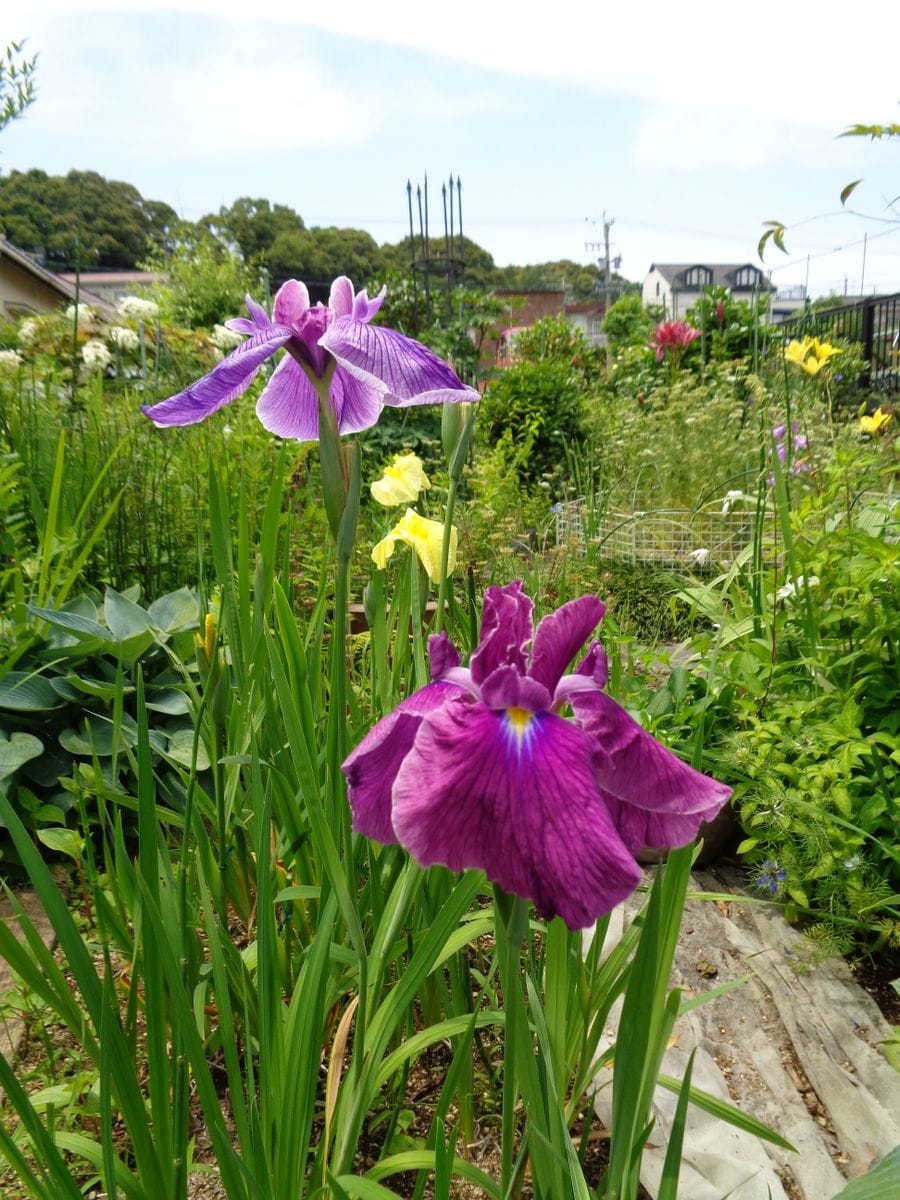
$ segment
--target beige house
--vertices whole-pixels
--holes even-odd
[[[30,257],[0,237],[0,317],[12,320],[23,316],[40,314],[74,302],[76,293],[75,285],[40,266]],[[106,308],[108,303],[82,286],[79,295],[81,301],[93,307]]]

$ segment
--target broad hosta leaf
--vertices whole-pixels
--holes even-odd
[[[28,672],[10,671],[0,679],[0,709],[25,712],[47,711],[62,706],[62,701],[48,680],[42,676]]]
[[[164,713],[173,716],[187,715],[190,711],[190,703],[185,693],[176,688],[164,688],[150,694],[150,698],[146,700],[146,708],[150,710]]]
[[[148,613],[155,627],[162,632],[167,633],[197,624],[199,615],[199,607],[198,598],[187,588],[185,587],[161,597],[150,604]]]
[[[107,642],[112,640],[111,632],[94,619],[73,611],[47,609],[33,605],[29,605],[28,610],[31,614],[45,621],[51,625],[65,630],[74,634],[80,638],[93,637]]]
[[[99,757],[109,757],[113,752],[114,746],[112,721],[92,715],[87,718],[86,724],[77,729],[68,727],[59,734],[59,744],[71,754],[82,755],[95,754]],[[121,736],[123,742],[130,746],[136,745],[137,739],[136,726],[134,720],[126,714],[122,717]],[[157,731],[150,731],[150,743],[154,751],[159,752],[165,750],[165,737]]]
[[[82,700],[84,695],[86,695],[112,703],[121,688],[123,696],[133,693],[135,689],[132,685],[119,684],[114,680],[103,680],[70,672],[66,679],[77,699]]]
[[[145,609],[111,588],[106,588],[104,603],[104,614],[108,628],[115,638],[121,642],[152,629],[154,623]]]
[[[194,730],[188,728],[174,733],[169,739],[166,755],[180,765],[191,768],[193,759]],[[210,759],[202,738],[198,742],[196,765],[197,770],[207,770],[210,766]]]
[[[30,734],[21,732],[14,732],[9,738],[0,730],[0,781],[12,774],[26,762],[39,756],[43,751],[44,747],[42,742],[36,737]]]

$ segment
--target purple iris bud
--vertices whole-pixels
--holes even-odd
[[[288,280],[276,294],[271,322],[263,308],[247,296],[249,318],[234,318],[227,327],[250,336],[207,375],[185,390],[142,411],[160,426],[196,424],[245,392],[262,363],[282,348],[287,351],[260,395],[255,412],[265,428],[278,436],[300,440],[318,440],[318,400],[314,382],[321,382],[332,369],[328,396],[341,434],[358,432],[375,425],[384,405],[401,406],[479,400],[478,391],[463,384],[450,366],[423,345],[392,330],[369,324],[382,305],[386,289],[370,301],[366,291],[356,294],[349,279],[340,276],[332,285],[328,305],[311,305],[305,283]]]
[[[486,589],[481,637],[466,669],[445,632],[429,639],[432,682],[409,697],[371,730],[344,762],[355,830],[382,843],[401,843],[420,865],[444,864],[452,870],[481,869],[505,891],[532,900],[543,917],[560,916],[572,930],[589,926],[633,891],[642,877],[634,856],[641,847],[670,848],[688,844],[728,800],[730,789],[688,766],[654,739],[602,690],[608,677],[606,655],[595,641],[572,673],[564,673],[602,617],[605,605],[593,595],[570,601],[534,627],[532,602],[519,581]],[[561,716],[562,706],[571,706],[573,719]]]

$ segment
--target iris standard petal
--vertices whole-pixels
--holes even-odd
[[[730,788],[690,767],[645,731],[617,703],[604,693],[593,692],[586,695],[574,695],[571,701],[576,720],[595,745],[594,759],[597,782],[603,790],[631,805],[654,812],[678,817],[690,814],[701,820],[711,820],[732,794]]]
[[[310,381],[295,361],[287,353],[276,368],[261,394],[256,406],[256,414],[263,427],[280,437],[306,441],[318,439],[318,418],[317,397]]]
[[[544,917],[560,915],[571,929],[587,927],[632,892],[640,879],[640,871],[618,835],[594,780],[590,740],[577,727],[550,713],[493,713],[481,704],[458,696],[424,718],[393,785],[392,823],[397,838],[421,865],[443,864],[455,871],[478,867],[506,891],[531,899]]]
[[[549,709],[551,697],[549,692],[540,682],[520,673],[514,665],[497,667],[480,685],[480,696],[486,706],[493,710],[517,708],[532,714]]]
[[[499,666],[514,665],[524,674],[527,666],[525,648],[533,636],[533,602],[524,591],[520,580],[504,586],[492,586],[486,589],[483,603],[481,632],[478,646],[471,656],[469,665],[475,682],[479,685]]]
[[[335,317],[347,317],[353,314],[355,297],[353,285],[349,278],[345,276],[340,276],[334,280],[331,286],[328,303],[328,307],[333,311]]]
[[[391,795],[395,777],[403,760],[411,749],[424,715],[439,707],[455,696],[461,694],[460,689],[451,684],[435,682],[417,691],[373,727],[342,764],[342,769],[347,777],[349,801],[353,812],[353,827],[357,832],[383,843],[393,843],[397,840],[391,820]]]
[[[186,425],[199,422],[241,394],[248,386],[259,366],[291,338],[291,330],[279,325],[272,325],[252,336],[224,359],[207,375],[183,391],[153,406],[142,406],[141,411],[159,425]]]
[[[306,286],[303,282],[291,279],[287,281],[281,286],[276,294],[273,306],[273,314],[275,322],[294,327],[303,315],[310,307],[309,294]]]
[[[587,595],[564,604],[539,622],[534,637],[529,675],[543,684],[552,695],[567,666],[603,617],[605,606],[597,596]]]
[[[481,398],[477,390],[464,386],[450,366],[425,346],[394,331],[349,318],[337,318],[327,327],[318,344],[334,357],[347,371],[383,390],[384,402],[391,405],[426,404],[459,401],[475,401]]]
[[[370,300],[365,289],[355,298],[352,315],[355,320],[369,322],[381,308],[386,294],[386,286],[382,286],[381,292]]]

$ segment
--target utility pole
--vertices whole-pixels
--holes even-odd
[[[611,227],[614,222],[614,218],[607,219],[605,210],[603,216],[605,259],[604,316],[609,310],[610,284],[611,269],[610,250],[610,240],[609,236]]]
[[[607,219],[605,210],[603,216],[603,229],[604,233],[603,242],[585,242],[585,252],[592,252],[603,251],[603,256],[599,260],[603,267],[604,273],[604,311],[608,311],[610,303],[611,261],[610,250],[610,228],[616,222],[614,218]],[[616,266],[621,261],[617,257]]]

